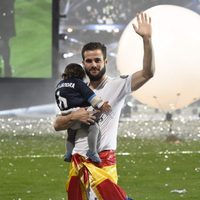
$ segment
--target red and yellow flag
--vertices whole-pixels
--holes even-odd
[[[91,187],[99,200],[127,200],[128,198],[124,190],[117,185],[117,181],[116,160],[116,156],[114,151],[104,151],[99,154],[102,161],[100,164],[95,164],[78,154],[73,155],[72,160],[69,176],[69,179],[66,185],[66,189],[68,193],[68,200],[87,200],[87,194],[89,187]]]

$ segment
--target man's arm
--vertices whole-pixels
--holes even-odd
[[[94,114],[93,112],[89,112],[84,108],[80,108],[80,109],[71,113],[67,115],[58,115],[55,120],[53,124],[55,130],[58,131],[65,130],[71,127],[74,122],[78,121],[84,124],[90,125],[92,122],[93,124],[96,117],[92,115]]]
[[[143,69],[132,74],[131,90],[134,91],[136,90],[146,83],[149,79],[153,77],[155,69],[154,58],[152,45],[151,40],[152,31],[151,28],[151,18],[146,15],[146,13],[139,13],[141,14],[137,14],[137,23],[138,25],[133,24],[133,27],[137,34],[141,36],[143,40],[144,49],[143,62]]]

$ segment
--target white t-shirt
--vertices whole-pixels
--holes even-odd
[[[98,87],[94,92],[99,96],[105,101],[108,101],[111,106],[112,111],[107,114],[105,112],[102,117],[102,120],[99,121],[100,131],[100,135],[99,133],[97,148],[98,152],[100,152],[104,150],[116,150],[117,144],[117,133],[119,121],[119,119],[122,107],[123,107],[126,96],[130,94],[131,92],[131,76],[127,76],[125,77],[121,77],[113,78],[107,77],[107,79],[101,84]],[[86,128],[82,128],[77,131],[76,135],[75,146],[73,150],[73,154],[78,153],[84,156],[85,156],[88,149],[88,141],[87,137],[88,133],[88,129]]]

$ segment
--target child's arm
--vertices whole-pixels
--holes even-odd
[[[103,112],[107,112],[111,110],[111,106],[108,103],[108,101],[105,102],[90,89],[87,85],[87,84],[82,81],[79,80],[79,86],[80,92],[85,99],[90,103],[93,108],[98,109]]]
[[[109,112],[111,110],[111,106],[109,105],[108,101],[104,102],[100,97],[95,94],[90,98],[90,101],[89,101],[93,107],[93,108],[98,109],[103,112]]]

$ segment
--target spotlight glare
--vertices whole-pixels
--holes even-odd
[[[62,40],[67,40],[68,38],[68,36],[64,33],[60,34],[59,35],[59,39]]]
[[[63,53],[62,56],[64,59],[71,57],[74,55],[72,52],[68,52],[70,53]]]
[[[68,29],[67,27],[67,32],[69,33],[73,32],[73,28],[69,27]]]

